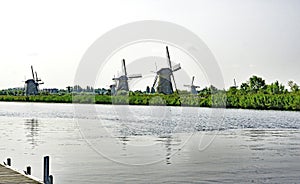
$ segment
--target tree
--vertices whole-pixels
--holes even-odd
[[[215,93],[219,91],[218,90],[215,86],[211,85],[210,86],[209,88],[211,93]]]
[[[266,86],[265,81],[266,80],[264,80],[260,77],[258,77],[254,75],[255,76],[252,76],[249,80],[249,85],[250,89],[254,92],[258,92],[261,89],[265,89]]]
[[[270,94],[281,94],[285,92],[285,87],[277,81],[274,81],[276,82],[269,84],[271,85],[266,85],[266,92]]]
[[[250,88],[248,82],[244,83],[242,83],[240,87],[241,90],[245,92],[249,90]]]
[[[288,81],[288,86],[289,86],[291,91],[294,92],[295,92],[299,91],[299,87],[296,83],[292,81]]]

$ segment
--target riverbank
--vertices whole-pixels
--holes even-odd
[[[66,94],[62,95],[58,94],[45,95],[25,96],[0,95],[0,101],[4,101],[8,102],[12,101],[19,102],[33,102],[56,103],[72,103],[95,104],[108,104],[151,105],[183,106],[206,107],[218,107],[235,108],[248,109],[271,110],[281,110],[300,111],[300,93],[272,94],[261,94],[257,93],[253,94],[239,94],[221,93],[201,95],[177,94],[168,95],[156,94],[136,94],[132,93],[129,95],[120,95],[116,96],[92,94],[78,94]]]

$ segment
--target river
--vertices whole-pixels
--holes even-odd
[[[32,168],[32,176],[42,179],[43,175],[42,168],[43,156],[50,155],[50,172],[54,177],[54,183],[64,184],[103,183],[296,183],[300,181],[300,112],[247,110],[235,109],[221,109],[186,107],[151,106],[90,105],[0,102],[0,159],[5,161],[8,157],[12,158],[12,167],[20,171],[24,170],[29,164]]]

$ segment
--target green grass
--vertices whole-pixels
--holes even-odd
[[[155,94],[140,94],[130,93],[130,95],[117,96],[103,95],[81,94],[71,95],[73,94],[57,95],[59,94],[47,95],[25,96],[0,95],[0,101],[31,102],[60,103],[73,103],[96,104],[110,104],[145,105],[156,105],[179,106],[211,107],[243,108],[244,109],[262,109],[269,110],[267,109],[280,110],[291,110],[300,111],[300,93],[271,94],[255,93],[244,94],[240,93],[233,94],[228,92],[220,92],[215,94],[204,94],[194,95],[184,94],[180,95],[176,94],[169,95]]]

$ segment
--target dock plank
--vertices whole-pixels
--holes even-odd
[[[41,182],[37,181],[34,180],[11,169],[0,164],[0,184],[41,184]]]

